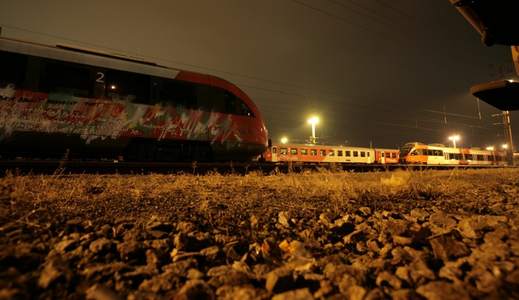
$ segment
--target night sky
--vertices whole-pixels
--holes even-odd
[[[365,146],[396,147],[407,141],[419,141],[429,143],[447,143],[448,134],[459,133],[462,137],[462,144],[468,146],[485,146],[504,142],[503,132],[500,118],[490,117],[499,112],[485,103],[480,102],[480,121],[475,98],[467,92],[473,84],[510,76],[513,71],[510,49],[502,46],[486,47],[480,42],[480,37],[447,0],[270,0],[253,1],[241,0],[139,1],[1,0],[0,5],[0,24],[3,35],[51,44],[56,43],[74,45],[136,55],[167,66],[215,75],[233,82],[245,91],[260,108],[274,142],[286,134],[293,142],[303,142],[311,131],[305,119],[314,112],[323,119],[316,131],[322,143]],[[517,145],[519,134],[518,128],[514,137]],[[516,112],[512,117],[512,123],[519,117]]]

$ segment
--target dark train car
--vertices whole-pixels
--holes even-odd
[[[267,131],[258,108],[244,92],[231,83],[217,77],[168,68],[133,58],[66,46],[49,46],[4,38],[0,38],[0,154],[3,159],[18,157],[45,158],[118,159],[141,161],[200,161],[231,160],[240,161],[254,159],[267,148]]]

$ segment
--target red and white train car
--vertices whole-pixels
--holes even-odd
[[[195,161],[229,160],[248,161],[263,153],[267,146],[267,132],[260,111],[251,99],[235,85],[227,81],[213,76],[165,67],[124,56],[78,48],[44,45],[4,38],[0,38],[0,158],[20,157],[61,158],[65,156],[85,159],[122,157],[126,160],[145,161]]]
[[[506,157],[504,152],[484,150],[477,148],[457,148],[449,147],[439,144],[428,145],[417,142],[412,142],[404,145],[400,150],[401,163],[410,164],[433,165],[468,165],[481,166],[506,165]]]

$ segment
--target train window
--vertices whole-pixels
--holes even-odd
[[[322,156],[326,156],[326,151],[324,150],[319,150],[319,155]]]
[[[188,82],[181,81],[175,80],[159,79],[155,79],[153,87],[156,89],[153,94],[154,94],[154,102],[158,102],[167,105],[171,105],[185,108],[190,109],[196,109],[196,86]]]
[[[290,150],[290,154],[293,155],[297,155],[298,153],[298,152],[297,148],[291,148]]]
[[[361,158],[362,157],[366,157],[366,152],[362,151],[360,153]]]
[[[49,60],[43,61],[44,65],[41,69],[39,90],[43,92],[65,94],[80,97],[90,97],[92,93],[91,92],[93,85],[90,74],[91,74],[90,69],[84,66],[77,64]]]
[[[345,152],[345,156],[347,157],[351,157],[351,151],[350,150],[346,150]]]
[[[254,116],[252,112],[242,100],[237,97],[233,94],[227,91],[225,91],[226,98],[225,101],[226,109],[226,113],[252,117]]]
[[[139,103],[149,103],[150,93],[150,77],[146,75],[115,70],[108,70],[106,73],[106,95],[109,99],[129,101]]]
[[[197,95],[196,96],[197,108],[205,111],[222,112],[226,112],[227,109],[226,104],[229,97],[229,93],[221,89],[216,88],[211,86],[201,85],[196,85],[196,91]]]
[[[366,152],[366,156],[369,157],[370,157],[370,152]]]
[[[338,150],[338,156],[342,156],[341,157],[343,156],[343,151],[342,150]]]
[[[483,155],[477,155],[477,160],[480,161],[484,161],[485,159]]]
[[[288,151],[287,152],[287,148],[280,148],[280,154],[283,155],[287,155]]]
[[[335,151],[334,150],[330,150],[329,149],[328,156],[335,156]]]
[[[391,152],[391,158],[397,158],[397,154],[393,152],[392,154]]]
[[[237,113],[240,115],[252,117],[254,116],[252,112],[249,108],[242,100],[238,99],[238,108]]]
[[[301,149],[301,155],[307,155],[308,154],[308,150],[306,149]]]
[[[310,151],[310,155],[315,156],[317,156],[317,150],[315,149],[311,149]]]
[[[277,152],[277,148],[275,147],[272,148],[272,153],[276,154]]]
[[[1,92],[0,97],[8,97],[11,95],[7,93],[14,93],[14,89],[23,85],[25,77],[25,73],[27,64],[27,56],[25,55],[15,53],[0,51],[0,89],[7,89],[6,92]]]
[[[358,151],[353,151],[353,157],[358,157],[359,156]]]
[[[381,157],[384,158],[385,157],[385,153],[383,152],[381,152]]]

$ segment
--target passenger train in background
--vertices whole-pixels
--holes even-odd
[[[453,148],[438,144],[427,145],[419,142],[406,143],[401,149],[392,149],[370,148],[343,146],[331,146],[307,144],[286,144],[272,145],[263,156],[264,160],[272,163],[311,164],[368,165],[372,164],[385,165],[438,166],[503,166],[507,164],[505,153],[500,151],[496,151],[482,150],[478,148]]]
[[[128,161],[249,161],[264,152],[267,146],[267,131],[259,110],[250,98],[234,84],[213,76],[169,68],[131,57],[63,45],[50,46],[0,37],[0,158],[7,159],[18,157],[31,158],[69,158],[90,159],[119,158]]]
[[[358,147],[317,145],[309,144],[281,144],[281,145],[272,145],[264,155],[264,160],[269,162],[278,163],[288,162],[297,163],[328,163],[351,164],[395,164],[399,162],[399,151],[396,149],[378,149]]]

